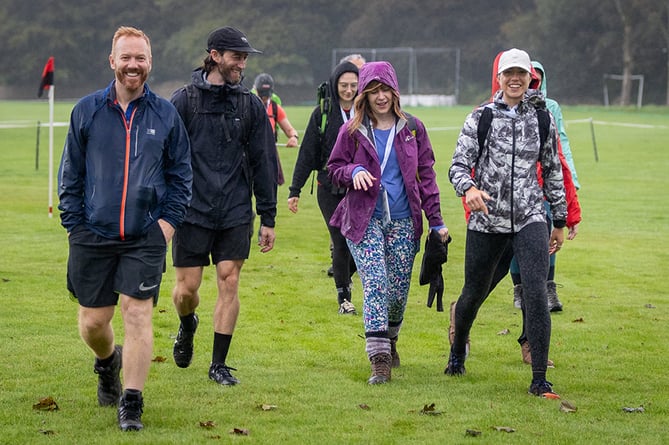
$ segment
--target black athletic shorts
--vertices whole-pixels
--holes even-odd
[[[207,266],[211,264],[216,264],[224,260],[244,260],[248,258],[250,251],[249,224],[242,225],[222,230],[214,230],[191,224],[183,223],[176,231],[172,241],[172,250],[173,266],[178,267],[190,267]]]
[[[156,223],[149,228],[146,235],[138,239],[123,241],[105,238],[93,232],[82,225],[75,227],[71,232],[69,238],[69,253],[67,275],[67,287],[82,307],[101,307],[117,305],[120,293],[139,299],[153,299],[157,304],[162,276],[165,271],[167,244],[160,224]]]

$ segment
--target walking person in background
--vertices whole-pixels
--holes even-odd
[[[560,105],[554,100],[547,97],[547,84],[545,70],[541,63],[533,60],[532,64],[538,81],[538,87],[546,100],[546,107],[553,117],[555,121],[561,147],[562,153],[570,171],[573,184],[576,190],[580,189],[578,178],[572,155],[569,139],[566,133],[563,117]],[[555,280],[555,273],[556,257],[557,253],[553,253],[550,257],[549,271],[547,279],[549,311],[553,312],[562,311],[563,307],[557,293],[557,286]],[[522,286],[517,262],[514,260],[511,264],[511,276],[514,286],[514,306],[521,309],[522,293]],[[580,206],[576,209],[570,206],[568,210],[569,218],[567,222],[568,232],[567,239],[572,240],[577,236],[580,219]],[[550,212],[547,210],[547,214],[550,220]],[[576,222],[570,224],[570,220]]]
[[[276,102],[272,99],[274,91],[274,81],[271,75],[264,73],[260,73],[256,78],[254,82],[254,88],[266,109],[270,124],[274,134],[274,141],[277,142],[278,138],[277,127],[281,128],[288,139],[286,147],[297,147],[299,136],[297,130],[295,130],[289,120],[285,111],[280,104]],[[279,157],[278,148],[275,147],[278,166],[278,185],[282,185],[285,181],[282,168]]]
[[[468,222],[465,258],[465,282],[455,309],[455,333],[445,373],[452,376],[465,375],[466,342],[478,311],[488,295],[501,261],[510,261],[509,248],[518,260],[524,291],[523,305],[526,311],[527,337],[532,346],[532,380],[529,390],[531,394],[548,397],[557,397],[546,377],[547,360],[550,342],[551,322],[547,304],[546,278],[548,271],[548,255],[562,247],[567,210],[561,165],[558,153],[556,129],[552,118],[547,141],[541,145],[538,118],[542,97],[537,90],[529,90],[532,69],[529,56],[526,52],[514,48],[504,52],[499,59],[497,77],[500,89],[495,95],[493,102],[475,110],[467,116],[459,137],[448,176],[458,195],[466,197],[466,205],[472,212]],[[479,147],[477,128],[485,108],[490,108],[493,116],[484,147]],[[545,196],[550,205],[554,226],[549,238],[543,201]],[[542,167],[543,185],[538,184],[537,163]]]
[[[346,188],[347,193],[337,207],[330,221],[331,225],[339,228],[346,239],[360,276],[363,290],[363,313],[367,354],[371,364],[372,373],[368,384],[380,384],[391,380],[391,367],[397,367],[400,363],[396,345],[404,317],[413,266],[423,230],[423,210],[431,230],[437,230],[444,243],[448,238],[448,230],[441,217],[439,192],[434,169],[434,154],[425,128],[421,121],[401,111],[398,82],[395,71],[390,62],[367,62],[359,71],[358,95],[354,102],[354,116],[341,128],[327,165],[330,179],[335,186]]]
[[[352,63],[359,69],[366,63],[366,59],[360,54],[355,53],[357,54],[350,54],[344,57],[340,60],[340,63],[346,62],[350,62]]]
[[[346,241],[339,228],[331,225],[330,221],[335,209],[346,193],[346,189],[334,186],[328,177],[327,162],[341,126],[354,116],[353,102],[358,90],[358,69],[352,62],[343,62],[335,67],[328,82],[329,94],[328,109],[321,111],[320,105],[314,109],[308,122],[296,162],[288,199],[288,207],[291,212],[297,213],[301,190],[312,171],[317,171],[317,196],[318,204],[327,226],[332,244],[332,266],[339,310],[340,314],[356,315],[357,311],[351,300],[351,278],[356,269]],[[320,128],[325,117],[325,129]]]
[[[122,431],[142,430],[143,390],[150,368],[153,345],[152,312],[158,298],[168,244],[176,228],[182,221],[191,197],[192,176],[188,136],[178,113],[168,101],[155,95],[146,83],[152,64],[150,39],[140,29],[120,26],[114,34],[109,62],[116,77],[107,88],[88,95],[79,101],[72,110],[69,129],[59,171],[59,193],[62,224],[68,232],[69,252],[67,278],[68,288],[79,303],[79,333],[95,356],[94,372],[98,375],[98,405],[118,407],[118,424]],[[116,305],[120,303],[124,330],[124,346],[116,345],[112,321]],[[125,390],[121,384],[120,373],[122,365]]]
[[[262,253],[269,252],[274,247],[277,185],[276,153],[271,128],[261,101],[241,85],[248,54],[261,52],[251,46],[243,32],[231,27],[224,27],[211,32],[207,41],[208,54],[202,66],[192,73],[192,83],[175,91],[172,100],[187,127],[192,149],[193,198],[184,223],[176,232],[172,252],[176,275],[176,284],[171,295],[181,322],[173,350],[173,357],[178,367],[187,368],[193,358],[193,341],[199,320],[195,312],[200,302],[199,290],[203,277],[204,267],[214,263],[218,293],[213,316],[214,320],[213,351],[208,378],[222,385],[235,385],[239,381],[229,372],[236,369],[227,366],[227,358],[240,308],[238,289],[241,269],[250,251],[250,232],[254,217],[252,196],[261,221],[258,244]]]

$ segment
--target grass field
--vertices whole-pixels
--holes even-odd
[[[222,389],[207,379],[211,348],[215,280],[211,269],[205,272],[194,363],[186,370],[175,367],[170,352],[179,322],[169,296],[174,280],[170,259],[154,317],[155,357],[166,362],[154,361],[145,391],[144,431],[136,434],[119,432],[114,409],[98,408],[92,356],[78,336],[76,324],[77,305],[69,300],[65,287],[67,241],[56,211],[52,219],[47,217],[48,131],[42,128],[39,169],[35,170],[35,121],[48,121],[47,102],[0,102],[0,121],[29,121],[25,128],[0,128],[0,444],[166,444],[227,443],[364,444],[445,443],[648,444],[669,443],[669,373],[669,294],[666,275],[669,270],[669,221],[666,192],[669,188],[669,108],[628,109],[589,107],[564,107],[568,130],[582,188],[579,195],[584,217],[576,240],[567,242],[558,257],[556,280],[565,311],[554,314],[550,357],[557,365],[547,374],[556,391],[577,408],[576,413],[561,412],[560,402],[528,396],[531,369],[522,363],[516,339],[520,330],[520,314],[513,306],[510,280],[503,281],[482,308],[471,333],[472,347],[465,378],[451,378],[443,374],[448,346],[448,315],[425,307],[427,288],[418,286],[419,254],[404,325],[398,346],[403,361],[389,385],[369,387],[361,317],[338,316],[333,281],[325,274],[329,261],[327,233],[309,184],[304,188],[297,216],[287,211],[287,186],[280,187],[276,248],[264,255],[254,249],[243,270],[240,288],[242,310],[229,358],[242,384]],[[426,123],[435,149],[443,212],[453,238],[445,271],[446,302],[456,299],[463,282],[464,221],[461,206],[446,176],[458,131],[470,107],[409,109]],[[293,125],[302,133],[310,108],[286,107]],[[297,150],[280,147],[286,178],[291,178]],[[32,405],[50,395],[60,407],[57,411],[34,410]],[[56,169],[67,129],[55,128]],[[56,103],[56,121],[67,121],[72,103]],[[599,161],[595,160],[590,124],[581,121],[593,118]],[[360,283],[354,280],[353,304],[361,308]],[[114,322],[119,343],[123,336],[119,313]],[[229,434],[235,428],[249,431],[247,435]],[[423,413],[424,406],[432,404],[437,412]],[[467,430],[480,431],[479,437],[467,437]],[[625,412],[624,408],[642,408],[644,412]]]

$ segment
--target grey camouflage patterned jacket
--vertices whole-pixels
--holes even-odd
[[[476,231],[490,233],[516,233],[532,222],[546,222],[543,200],[545,196],[550,205],[555,227],[564,227],[567,211],[562,171],[557,149],[555,124],[552,115],[549,135],[544,146],[540,146],[537,112],[533,104],[543,102],[543,96],[536,90],[528,90],[517,109],[517,114],[509,113],[507,105],[501,100],[502,92],[498,91],[492,103],[484,105],[493,109],[493,118],[483,149],[479,150],[477,130],[483,107],[479,107],[467,116],[459,136],[449,172],[449,178],[458,196],[463,196],[472,185],[489,194],[492,199],[486,203],[489,213],[473,212],[468,220],[468,229]],[[542,181],[537,178],[537,162],[541,163]]]

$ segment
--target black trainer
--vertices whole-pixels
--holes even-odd
[[[560,399],[560,396],[552,390],[552,383],[545,380],[533,380],[529,389],[527,393],[537,396],[545,398],[554,399]]]
[[[173,357],[177,366],[181,368],[187,368],[191,363],[193,355],[193,341],[196,330],[199,323],[199,320],[196,314],[193,314],[195,327],[192,332],[184,330],[182,324],[180,325],[176,340],[175,341],[173,349]]]
[[[100,366],[97,358],[94,367],[94,371],[98,376],[98,386],[97,391],[98,401],[100,406],[117,406],[122,392],[122,387],[120,379],[120,371],[122,367],[122,346],[116,345],[114,349],[113,357],[111,363],[106,367]]]
[[[119,403],[118,412],[118,420],[119,426],[122,431],[138,431],[144,428],[141,420],[141,416],[143,412],[143,398],[141,392],[133,393],[126,391],[123,395]]]
[[[450,376],[458,376],[465,375],[466,372],[464,364],[464,359],[458,358],[452,351],[450,354],[448,363],[444,373]]]
[[[239,383],[239,380],[234,377],[230,372],[230,370],[236,371],[236,369],[229,367],[224,364],[218,363],[212,363],[210,367],[209,374],[209,378],[222,385],[235,385]]]

